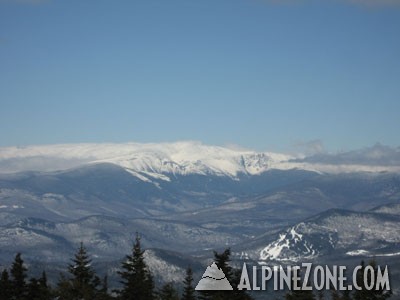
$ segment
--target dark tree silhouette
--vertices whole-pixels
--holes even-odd
[[[9,275],[7,270],[3,270],[2,274],[1,272],[0,285],[0,300],[8,300],[12,298],[12,284],[10,280]]]
[[[154,299],[154,285],[152,276],[144,260],[144,252],[141,248],[140,237],[137,232],[134,245],[132,249],[132,255],[127,255],[125,260],[122,264],[122,271],[118,272],[121,278],[122,288],[119,292],[120,298],[122,300],[150,300]]]
[[[22,300],[26,298],[27,294],[27,287],[26,280],[27,276],[26,271],[27,273],[27,269],[24,265],[24,262],[21,257],[21,253],[17,253],[15,257],[14,261],[12,264],[10,272],[12,276],[11,284],[12,284],[12,299],[18,300]]]
[[[182,300],[195,300],[196,298],[195,294],[195,290],[193,286],[193,272],[190,266],[189,266],[186,271],[186,276],[184,280],[184,287],[183,291]]]
[[[178,292],[177,292],[172,283],[167,283],[163,285],[159,292],[159,296],[160,300],[179,300]]]
[[[215,300],[225,300],[223,299],[232,300],[250,300],[252,299],[245,290],[238,290],[237,287],[239,285],[241,273],[241,270],[235,269],[229,265],[231,252],[229,248],[220,253],[214,251],[214,260],[217,266],[222,270],[233,289],[232,291],[201,291],[199,299],[206,300],[210,299]]]
[[[66,278],[63,274],[58,282],[57,295],[62,299],[75,299],[90,300],[97,299],[99,292],[98,288],[100,284],[100,280],[91,266],[91,260],[82,242],[72,260],[72,263],[68,265],[68,271],[70,275],[70,278]]]
[[[382,287],[378,287],[380,288],[376,290],[375,286],[369,291],[366,286],[365,281],[366,280],[367,285],[370,285],[372,279],[370,275],[364,281],[364,272],[366,268],[364,261],[361,261],[361,269],[357,273],[356,281],[358,286],[361,287],[361,290],[355,290],[353,298],[355,300],[384,300],[390,298],[393,292],[382,289]],[[368,265],[372,267],[374,273],[376,274],[378,270],[377,265],[375,260],[371,260]]]

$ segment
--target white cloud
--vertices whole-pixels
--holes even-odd
[[[296,152],[300,152],[308,156],[308,155],[312,155],[319,154],[325,152],[324,146],[322,140],[318,139],[313,139],[315,140],[307,141],[300,141],[296,142],[293,146],[294,147]]]

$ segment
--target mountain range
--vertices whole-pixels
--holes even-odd
[[[294,263],[306,260],[325,262],[344,261],[354,263],[362,259],[379,258],[398,266],[400,256],[400,149],[378,144],[361,150],[331,154],[321,153],[310,156],[273,153],[204,145],[195,141],[157,144],[78,144],[0,148],[0,266],[9,263],[17,251],[21,251],[32,265],[40,266],[44,264],[54,272],[72,256],[82,240],[94,258],[112,277],[120,259],[129,253],[135,232],[140,232],[144,248],[150,249],[147,258],[160,279],[181,280],[184,270],[183,264],[190,262],[199,267],[198,274],[202,274],[201,266],[211,263],[212,251],[231,247],[236,264],[244,260],[259,264]]]

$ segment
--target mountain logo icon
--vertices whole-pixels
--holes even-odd
[[[197,285],[195,289],[200,291],[203,290],[233,290],[233,289],[222,270],[213,262],[210,266],[208,266],[201,279]]]

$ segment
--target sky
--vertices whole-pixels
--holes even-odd
[[[328,151],[357,149],[377,143],[400,147],[400,1],[396,0],[273,0],[67,0],[0,0],[0,146],[18,146],[42,144],[96,142],[167,142],[183,140],[194,140],[213,145],[238,145],[257,150],[289,151],[294,148],[314,147]]]

